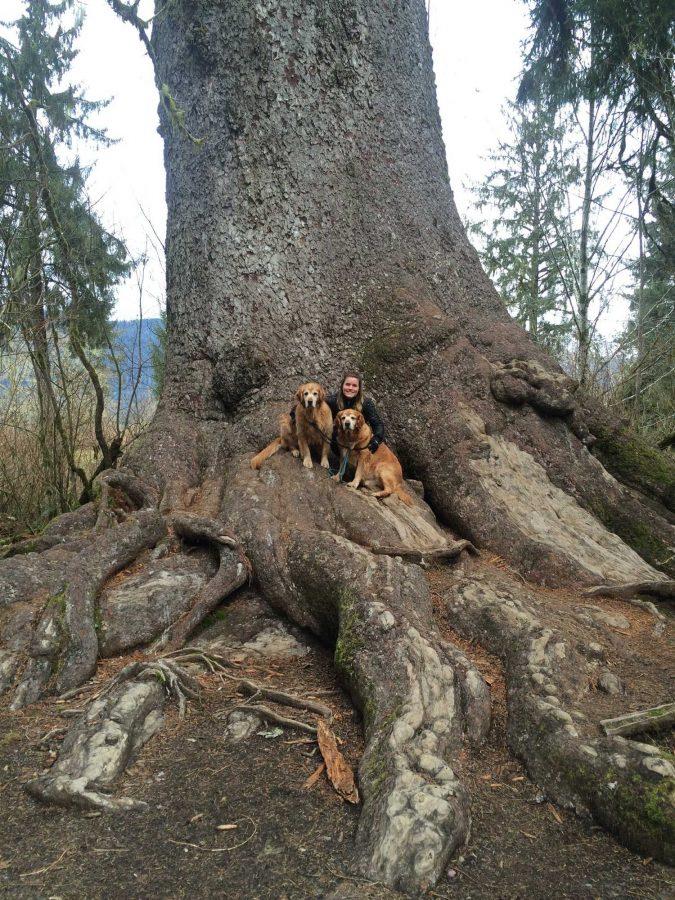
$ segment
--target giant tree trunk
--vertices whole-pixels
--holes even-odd
[[[286,2],[185,0],[165,7],[153,36],[161,76],[197,142],[164,120],[168,210],[167,257],[168,355],[164,393],[154,425],[142,446],[127,457],[128,473],[108,476],[97,520],[98,571],[85,578],[81,531],[39,557],[48,604],[32,618],[38,633],[28,650],[31,662],[21,677],[18,655],[33,627],[17,614],[5,660],[7,684],[19,670],[18,702],[80,680],[95,668],[91,627],[68,630],[77,610],[89,617],[100,584],[164,534],[160,517],[181,537],[219,548],[219,569],[193,604],[133,626],[145,641],[178,618],[162,641],[176,647],[185,637],[185,626],[241,584],[248,565],[262,594],[278,610],[335,647],[335,663],[363,715],[367,747],[360,769],[363,810],[358,859],[367,876],[414,891],[435,881],[449,855],[469,837],[469,801],[453,765],[463,741],[479,743],[489,725],[488,689],[467,658],[439,637],[422,568],[403,559],[437,549],[448,539],[421,500],[409,511],[391,498],[381,504],[334,484],[319,467],[309,473],[291,459],[275,459],[254,474],[247,466],[249,455],[275,434],[276,412],[287,410],[297,384],[311,377],[333,386],[345,368],[361,370],[387,417],[388,437],[441,523],[496,555],[535,587],[664,580],[672,538],[671,473],[581,402],[570,379],[511,321],[465,236],[448,183],[423,0]],[[621,754],[621,809],[614,809],[602,789],[616,748],[592,729],[578,729],[561,704],[578,686],[579,655],[535,616],[533,595],[470,570],[450,585],[447,598],[457,628],[484,642],[503,659],[510,678],[511,745],[554,799],[590,812],[635,848],[669,857],[673,836],[644,812],[655,808],[665,822],[672,768],[664,759],[632,778],[643,759],[636,749]],[[72,753],[33,793],[46,799],[107,806],[96,791],[81,790]],[[125,728],[134,747],[149,733],[146,690],[141,713],[122,694]],[[19,557],[6,563],[5,578],[24,598],[37,596],[28,568]],[[609,470],[630,474],[631,490],[614,479],[589,449],[595,432]],[[105,602],[99,649],[109,644],[115,607]],[[76,587],[65,585],[57,554],[68,555]],[[68,747],[95,746],[86,722]],[[116,649],[133,644],[130,626],[115,631]]]

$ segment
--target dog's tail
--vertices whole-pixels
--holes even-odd
[[[401,501],[406,505],[412,507],[413,505],[413,501],[411,497],[403,488],[399,486],[394,491]]]
[[[277,437],[266,447],[251,459],[250,463],[250,467],[255,470],[258,470],[261,466],[263,462],[275,454],[280,448],[282,444],[281,438]]]
[[[392,495],[392,494],[396,494],[401,501],[408,506],[413,506],[413,501],[409,494],[400,486],[391,486],[385,488],[382,490],[373,494],[372,496],[378,499],[383,499]]]

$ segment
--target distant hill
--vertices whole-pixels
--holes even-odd
[[[122,372],[122,406],[127,405],[140,371],[140,377],[136,395],[138,400],[144,400],[152,396],[154,380],[152,365],[152,348],[156,341],[155,334],[162,321],[159,318],[142,320],[121,320],[114,322],[116,336],[114,342],[119,365]],[[117,400],[117,379],[113,374],[109,382],[113,397]]]

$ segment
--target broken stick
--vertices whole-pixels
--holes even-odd
[[[279,704],[301,709],[305,709],[328,719],[332,719],[332,712],[330,708],[321,703],[289,694],[276,690],[269,689],[263,686],[247,680],[241,680],[237,687],[237,692],[243,694],[250,696],[255,695]]]
[[[658,731],[675,724],[675,701],[659,706],[641,710],[618,717],[601,721],[600,726],[608,736],[624,736],[644,732]]]

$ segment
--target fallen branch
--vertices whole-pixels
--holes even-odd
[[[237,692],[249,696],[253,695],[258,696],[276,703],[300,709],[305,709],[328,719],[332,719],[332,712],[330,708],[318,702],[288,694],[282,691],[272,690],[250,681],[246,680],[241,680],[237,687]]]
[[[434,559],[454,559],[464,550],[475,555],[479,555],[479,550],[469,541],[464,539],[457,542],[440,547],[421,550],[408,548],[403,546],[383,546],[379,547],[367,546],[368,551],[376,555],[397,556],[415,562]]]
[[[317,733],[319,748],[325,762],[328,778],[339,796],[348,802],[354,804],[358,804],[360,799],[352,770],[339,750],[335,736],[325,720],[320,720],[318,724]]]
[[[624,736],[644,732],[650,732],[662,730],[675,724],[675,701],[661,706],[641,710],[611,719],[601,720],[600,725],[607,736]]]
[[[595,596],[600,595],[612,597],[629,598],[637,594],[647,594],[662,600],[675,599],[675,580],[665,580],[661,581],[653,581],[635,582],[621,585],[601,584],[585,591],[585,596]]]
[[[301,730],[313,735],[317,735],[317,728],[299,720],[294,719],[282,716],[266,706],[259,704],[247,705],[247,709],[255,711],[265,720],[272,723]]]

